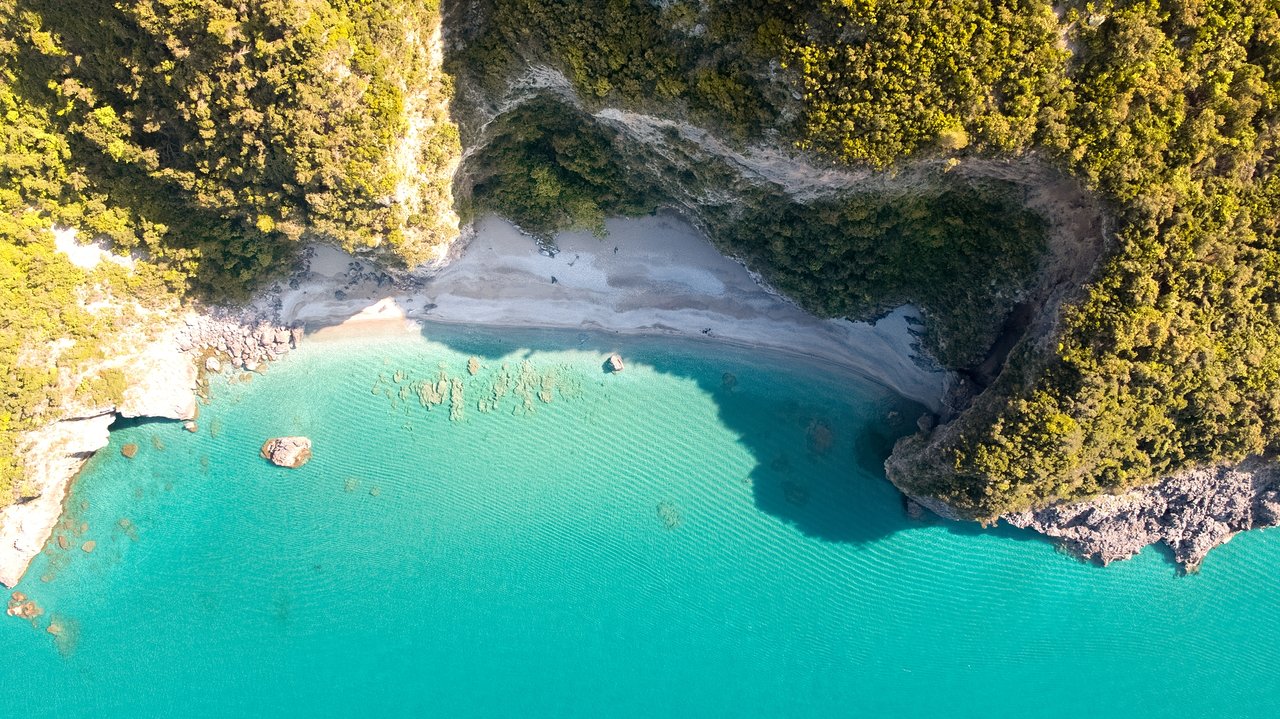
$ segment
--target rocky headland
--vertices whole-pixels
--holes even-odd
[[[1133,556],[1149,545],[1163,543],[1171,550],[1175,561],[1187,572],[1196,571],[1210,550],[1230,540],[1235,534],[1250,529],[1280,525],[1280,474],[1273,463],[1263,458],[1253,458],[1238,465],[1201,468],[1167,477],[1158,483],[1118,495],[1108,495],[1083,502],[1055,505],[1002,516],[1010,525],[1034,530],[1054,539],[1073,554],[1105,564]]]
[[[251,371],[279,358],[301,341],[302,327],[280,324],[258,307],[239,309],[212,309],[140,328],[139,336],[154,337],[133,351],[113,356],[108,362],[126,369],[128,384],[119,403],[105,406],[70,408],[64,418],[25,435],[19,451],[25,463],[27,481],[18,502],[0,509],[0,583],[13,588],[53,533],[73,478],[93,454],[109,444],[109,427],[118,418],[148,417],[188,422],[198,415],[199,372],[210,358],[219,364]]]

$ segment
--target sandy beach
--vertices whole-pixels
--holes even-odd
[[[949,377],[922,357],[913,327],[919,328],[918,312],[905,306],[874,324],[819,319],[764,288],[741,264],[720,254],[698,231],[674,216],[610,220],[606,237],[567,232],[558,238],[558,253],[547,252],[511,224],[493,217],[480,220],[451,264],[405,290],[374,265],[329,246],[313,246],[305,269],[277,291],[265,292],[239,319],[217,320],[192,314],[174,324],[173,334],[113,360],[128,366],[134,383],[121,406],[100,408],[90,416],[63,420],[27,434],[26,454],[31,477],[42,490],[38,500],[6,507],[0,515],[0,583],[13,587],[50,535],[72,478],[90,455],[108,444],[107,428],[116,416],[194,417],[195,355],[177,347],[181,334],[193,349],[203,345],[191,336],[201,324],[212,321],[216,331],[202,342],[226,340],[256,346],[259,337],[288,337],[284,324],[305,323],[310,340],[405,332],[430,334],[432,323],[484,325],[492,327],[577,329],[599,337],[610,333],[676,336],[699,342],[765,348],[863,376],[937,411]],[[277,324],[266,331],[252,329],[272,315]]]
[[[560,235],[557,255],[541,252],[535,241],[498,217],[482,218],[460,256],[413,291],[398,290],[386,281],[379,283],[374,267],[332,247],[316,247],[305,274],[281,295],[280,320],[305,322],[312,338],[405,331],[430,331],[430,322],[461,323],[491,326],[566,328],[626,334],[678,335],[695,340],[764,348],[809,357],[864,376],[936,411],[949,376],[922,358],[911,322],[919,315],[907,306],[874,323],[819,319],[763,288],[741,264],[722,255],[695,229],[672,215],[610,220],[606,237],[574,232]]]

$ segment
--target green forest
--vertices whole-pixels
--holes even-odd
[[[224,0],[144,0],[140,2],[0,0],[0,205],[0,378],[0,457],[11,458],[16,433],[49,419],[56,410],[58,377],[91,357],[112,323],[79,310],[86,287],[104,288],[146,301],[238,299],[288,270],[301,239],[319,236],[351,250],[389,247],[388,261],[414,265],[449,234],[435,214],[388,200],[406,178],[391,159],[413,102],[436,106],[452,93],[464,143],[483,143],[463,168],[475,188],[461,212],[496,211],[545,240],[570,227],[602,231],[604,217],[675,206],[796,300],[819,314],[868,320],[905,301],[920,305],[929,320],[927,345],[944,365],[961,370],[979,363],[1045,260],[1046,220],[1026,209],[1016,184],[965,180],[945,170],[972,158],[1040,163],[1076,179],[1102,201],[1111,220],[1107,248],[1093,279],[1056,312],[1053,338],[1029,338],[1014,349],[1002,373],[959,417],[934,431],[902,440],[889,464],[892,479],[910,492],[942,498],[965,515],[982,520],[1040,503],[1124,490],[1176,470],[1268,451],[1280,440],[1280,184],[1273,167],[1280,127],[1280,9],[1272,2],[978,0],[965,3],[859,0],[473,0],[456,3],[332,0],[231,3]],[[716,162],[680,167],[630,142],[591,114],[607,106],[693,123],[736,147],[780,143],[820,164],[883,174],[879,188],[802,201],[758,185],[744,186]],[[53,226],[76,228],[142,260],[134,273],[78,270],[52,249]],[[534,99],[484,123],[467,121],[533,64],[558,68],[575,96]],[[412,38],[425,36],[444,14],[448,78],[431,77]],[[437,176],[458,151],[459,135],[442,119],[418,159]],[[55,357],[32,356],[30,347],[71,336],[78,348]],[[894,191],[892,178],[927,166],[928,187]],[[108,397],[119,385],[105,377],[80,391]],[[16,487],[15,460],[0,458],[0,481]],[[445,188],[433,188],[430,203],[448,202]]]

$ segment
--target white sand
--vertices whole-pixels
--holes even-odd
[[[690,226],[673,217],[609,221],[609,235],[603,239],[572,232],[559,238],[560,253],[555,258],[540,254],[534,241],[498,218],[483,219],[462,255],[414,292],[401,291],[371,278],[375,268],[333,248],[316,246],[306,275],[279,296],[281,321],[305,321],[315,337],[431,330],[420,321],[500,326],[569,328],[600,333],[678,335],[710,343],[725,342],[819,359],[839,370],[855,371],[937,411],[949,375],[923,368],[912,360],[914,340],[905,318],[916,313],[904,307],[875,325],[816,318],[761,288],[741,265],[722,256]],[[55,423],[27,434],[24,455],[42,495],[29,503],[0,508],[0,583],[13,586],[51,535],[72,477],[90,454],[108,444],[107,429],[118,411],[127,416],[193,416],[193,364],[167,337],[127,359],[135,384],[121,407]],[[85,265],[104,259],[73,243],[74,235],[60,235],[60,248]]]
[[[923,368],[911,358],[919,353],[905,317],[918,315],[907,306],[871,326],[865,323],[819,319],[762,289],[742,265],[723,256],[693,228],[671,215],[609,221],[607,236],[601,239],[584,233],[566,233],[559,236],[557,257],[540,254],[534,241],[500,218],[484,218],[461,256],[411,294],[362,277],[372,266],[350,273],[353,258],[330,247],[317,247],[305,280],[282,295],[284,321],[304,321],[317,338],[355,333],[422,330],[415,320],[497,326],[566,328],[633,334],[664,334],[771,349],[816,358],[867,377],[935,410],[939,405],[949,374]],[[339,289],[347,296],[342,300],[334,298]]]

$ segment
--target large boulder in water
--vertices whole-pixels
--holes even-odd
[[[267,440],[263,445],[260,453],[262,457],[279,466],[290,468],[298,468],[307,462],[312,456],[311,447],[311,441],[305,437],[280,437]]]

